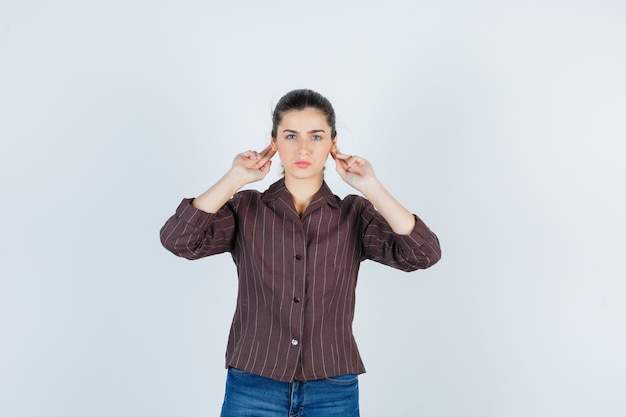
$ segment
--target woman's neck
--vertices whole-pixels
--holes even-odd
[[[297,213],[301,216],[305,211],[314,196],[320,189],[323,183],[323,177],[321,176],[318,178],[299,179],[290,177],[285,177],[285,185],[292,197]]]

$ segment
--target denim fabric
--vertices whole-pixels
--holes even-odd
[[[278,381],[248,373],[231,367],[227,373],[226,392],[221,417],[359,417],[358,392],[358,376],[351,374],[310,381],[295,381],[291,383]]]

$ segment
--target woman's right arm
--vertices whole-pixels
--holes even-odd
[[[208,213],[215,213],[240,189],[247,184],[261,180],[266,176],[271,167],[271,159],[276,152],[268,145],[263,151],[259,152],[251,151],[247,151],[237,155],[234,160],[231,169],[215,184],[192,201],[192,206]]]
[[[247,151],[237,155],[230,170],[214,185],[195,199],[185,199],[178,207],[175,214],[169,218],[160,231],[160,238],[164,247],[176,255],[189,259],[196,259],[230,250],[234,236],[235,224],[235,214],[232,208],[225,205],[236,192],[246,184],[263,179],[269,171],[271,166],[271,159],[275,152],[269,146],[261,152]]]

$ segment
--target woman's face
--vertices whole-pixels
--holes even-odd
[[[301,179],[322,178],[324,166],[331,150],[335,148],[335,141],[331,137],[331,128],[328,124],[325,113],[313,108],[300,109],[284,113],[276,131],[276,136],[272,141],[272,148],[278,152],[284,168],[286,178]]]

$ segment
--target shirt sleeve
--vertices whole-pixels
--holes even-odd
[[[178,256],[193,260],[212,255],[229,251],[233,246],[236,230],[236,216],[231,202],[227,203],[216,213],[207,213],[192,206],[193,199],[183,199],[173,215],[169,218],[160,230],[160,236],[161,242],[166,249]]]
[[[362,229],[362,242],[364,258],[372,260],[404,271],[411,271],[428,268],[438,262],[441,257],[441,250],[438,238],[422,220],[414,213],[415,225],[411,233],[404,235],[395,233],[383,217],[368,200],[362,198],[363,208],[361,213]]]

